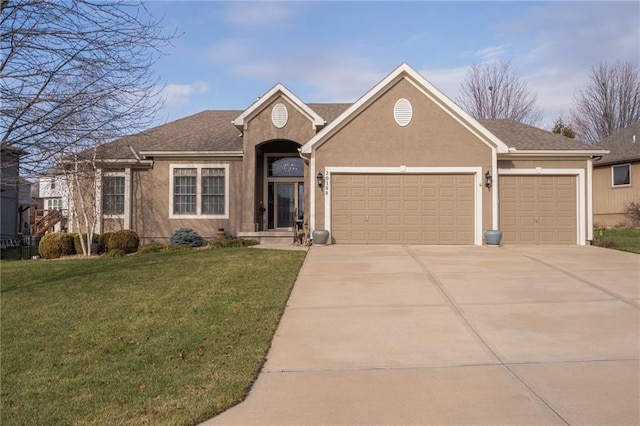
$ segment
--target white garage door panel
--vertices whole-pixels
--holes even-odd
[[[334,174],[332,178],[331,226],[333,238],[339,243],[363,243],[367,244],[384,243],[432,244],[474,244],[474,175],[360,175]]]

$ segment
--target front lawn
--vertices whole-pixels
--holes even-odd
[[[260,369],[305,254],[299,251],[243,249],[195,250],[138,255],[119,258],[8,262],[1,262],[1,376],[0,421],[1,425],[104,424],[151,424],[192,425],[210,418],[243,399]]]
[[[618,228],[598,229],[594,230],[594,237],[596,245],[607,247],[640,254],[640,228],[628,227],[620,227]]]

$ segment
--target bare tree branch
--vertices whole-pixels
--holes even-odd
[[[513,69],[510,61],[503,61],[498,63],[474,64],[468,72],[459,90],[456,100],[462,108],[475,118],[482,119],[488,119],[505,118],[529,124],[535,124],[541,119],[541,110],[536,106],[537,96],[529,92],[526,83],[518,79]]]
[[[637,64],[627,63],[621,63],[609,64],[602,62],[592,68],[590,79],[585,86],[579,89],[575,97],[576,106],[571,115],[575,129],[580,138],[591,143],[596,143],[606,137],[640,120],[640,75]]]

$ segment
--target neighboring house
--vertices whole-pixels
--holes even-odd
[[[585,244],[592,239],[591,170],[592,158],[607,153],[598,148],[510,120],[475,120],[409,66],[402,64],[353,104],[307,104],[279,83],[243,111],[205,111],[102,146],[98,151],[102,167],[97,176],[102,185],[98,233],[121,228],[137,230],[143,243],[166,242],[176,229],[189,226],[206,238],[214,238],[220,228],[230,235],[264,240],[270,237],[291,238],[292,231],[301,227],[330,230],[332,244],[483,244],[484,230],[502,229],[504,244]]]
[[[19,172],[19,160],[23,152],[19,150],[3,144],[0,150],[0,195],[1,199],[0,208],[1,223],[0,224],[0,233],[3,239],[16,237],[21,231],[19,220],[20,181]]]
[[[68,215],[69,202],[67,186],[65,177],[54,170],[44,173],[39,179],[39,192],[38,196],[42,207],[37,211],[34,223],[32,229],[32,234],[39,234],[50,231],[54,231],[58,232],[65,229]]]
[[[625,214],[626,208],[630,202],[640,203],[640,122],[637,122],[617,132],[602,140],[597,147],[611,152],[594,162],[593,178],[594,216],[594,223],[599,226],[615,226],[629,223],[629,219]]]

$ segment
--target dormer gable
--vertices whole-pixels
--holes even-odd
[[[242,133],[246,129],[248,122],[270,105],[276,98],[283,98],[289,102],[287,103],[309,119],[313,130],[317,130],[326,124],[325,120],[302,101],[282,84],[278,83],[271,89],[257,100],[239,116],[232,122]],[[277,127],[287,122],[288,110],[285,105],[276,105],[271,113],[273,124]]]

